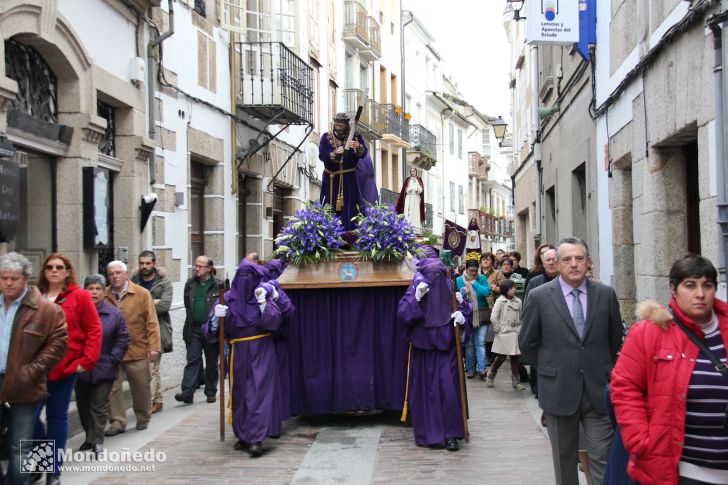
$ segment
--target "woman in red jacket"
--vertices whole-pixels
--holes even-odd
[[[102,327],[96,308],[88,292],[77,286],[75,272],[68,257],[60,253],[52,253],[45,259],[38,281],[38,289],[44,297],[60,306],[64,311],[67,323],[68,341],[65,357],[48,374],[48,398],[39,405],[34,439],[55,440],[55,446],[57,450],[65,448],[69,430],[68,408],[76,380],[79,374],[91,370],[98,360],[101,348]],[[57,453],[55,464],[55,474],[48,476],[47,484],[59,484],[60,480],[61,455]],[[44,404],[46,408],[47,431],[39,418]]]
[[[670,313],[655,302],[644,302],[638,309],[638,317],[645,318],[630,329],[612,375],[611,384],[611,397],[625,447],[630,455],[628,474],[641,484],[728,484],[728,382],[676,323]],[[675,317],[684,323],[688,330],[703,340],[716,357],[725,363],[728,340],[728,305],[715,297],[718,274],[711,262],[702,256],[689,255],[674,263],[669,274],[671,297],[669,306]]]

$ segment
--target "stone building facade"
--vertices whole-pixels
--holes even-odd
[[[718,265],[718,248],[716,196],[716,163],[721,163],[722,155],[716,152],[716,105],[713,69],[713,37],[705,27],[708,18],[719,10],[718,2],[703,2],[692,10],[688,2],[678,0],[641,2],[626,0],[600,6],[598,17],[610,20],[599,26],[598,37],[609,41],[597,49],[598,68],[597,98],[598,120],[598,152],[607,153],[605,176],[609,186],[608,214],[611,218],[612,237],[608,241],[614,264],[612,281],[623,309],[624,318],[632,322],[635,303],[650,298],[666,303],[669,298],[668,271],[673,262],[687,252],[701,253]]]

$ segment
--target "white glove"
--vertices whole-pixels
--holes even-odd
[[[274,285],[272,288],[273,288],[271,296],[273,300],[277,300],[279,294],[276,289]]]
[[[255,289],[254,293],[258,303],[265,303],[267,293],[265,289],[261,287],[259,287]]]
[[[454,325],[463,325],[465,322],[465,318],[462,313],[461,311],[457,311],[453,313],[452,313],[451,317],[454,321]]]
[[[463,298],[462,294],[458,291],[457,293],[456,291],[456,298],[459,304],[462,304],[463,302]]]
[[[219,318],[222,317],[226,317],[228,313],[228,306],[220,304],[216,304],[214,311],[214,315]]]
[[[429,286],[426,282],[421,282],[417,285],[415,293],[415,297],[418,302],[429,292]]]

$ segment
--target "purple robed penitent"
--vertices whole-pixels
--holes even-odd
[[[407,338],[412,344],[408,401],[417,445],[436,445],[444,443],[447,438],[464,438],[459,386],[457,356],[452,319],[452,287],[444,265],[438,258],[427,258],[418,263],[418,272],[414,281],[426,281],[431,289],[418,303],[415,297],[416,284],[411,285],[399,304],[399,318],[407,330]],[[466,299],[457,307],[467,319],[463,329],[465,334],[469,333],[472,308]]]
[[[254,290],[261,284],[266,272],[261,266],[244,259],[238,268],[230,289],[226,294],[226,303],[230,309],[225,322],[225,336],[232,342],[231,353],[232,423],[234,432],[237,438],[246,443],[262,442],[267,436],[279,435],[281,431],[280,388],[277,358],[274,339],[271,335],[249,340],[235,341],[239,339],[279,331],[282,318],[278,304],[269,298],[262,313],[255,297]]]
[[[379,196],[377,188],[373,163],[370,155],[368,152],[364,158],[360,159],[356,167],[356,176],[362,200],[365,202],[372,204],[376,204]]]
[[[278,331],[273,336],[276,353],[280,386],[280,403],[279,408],[281,421],[287,419],[292,415],[290,375],[290,362],[288,344],[290,321],[295,314],[295,307],[286,293],[280,286],[277,279],[287,267],[287,263],[277,259],[273,259],[264,264],[263,268],[266,273],[262,280],[275,287],[278,295],[275,301],[281,313],[282,321]]]
[[[319,158],[325,165],[325,170],[322,179],[320,202],[329,204],[336,211],[336,203],[339,191],[339,184],[343,182],[343,206],[340,212],[335,212],[339,215],[344,230],[349,231],[355,229],[351,219],[358,214],[363,203],[356,177],[356,167],[361,158],[365,157],[367,153],[365,141],[359,133],[355,134],[355,138],[364,149],[364,154],[360,157],[352,150],[344,150],[343,165],[337,160],[332,160],[330,154],[336,149],[335,144],[345,144],[346,140],[340,140],[330,133],[325,133],[321,138],[319,146]],[[347,172],[332,176],[331,173],[342,170]]]

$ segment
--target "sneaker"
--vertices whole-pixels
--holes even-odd
[[[174,397],[176,401],[185,403],[186,404],[192,404],[193,402],[193,398],[182,393],[177,393]]]
[[[117,435],[125,432],[125,429],[123,429],[116,427],[112,426],[105,432],[105,436],[110,437],[115,436]]]
[[[163,403],[161,402],[154,402],[151,407],[150,412],[152,414],[154,414],[162,411],[163,409]]]

